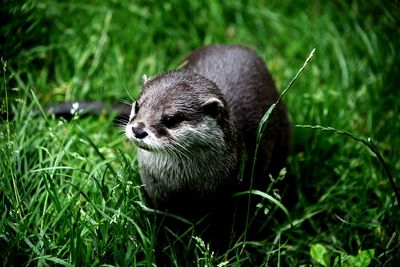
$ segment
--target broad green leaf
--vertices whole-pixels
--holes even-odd
[[[324,266],[328,266],[324,259],[324,256],[327,252],[326,248],[321,244],[318,243],[316,244],[311,245],[310,252],[310,254],[313,260],[320,264]]]

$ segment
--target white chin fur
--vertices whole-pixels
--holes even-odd
[[[168,193],[179,191],[181,186],[186,184],[190,184],[199,192],[211,192],[215,189],[219,179],[214,179],[218,177],[221,179],[230,179],[229,170],[235,167],[236,158],[226,156],[236,154],[228,152],[229,147],[226,146],[222,129],[218,126],[216,121],[211,118],[207,118],[195,127],[191,125],[183,124],[169,132],[176,140],[171,140],[169,144],[164,145],[155,153],[145,150],[139,149],[138,154],[139,165],[141,172],[141,178],[146,190],[151,196],[155,196],[160,192]],[[167,195],[158,195],[158,199],[168,198]],[[152,177],[156,177],[157,183],[154,182]],[[178,145],[173,143],[179,141]],[[197,181],[203,181],[201,184]]]
[[[148,134],[145,138],[141,139],[136,138],[133,132],[132,131],[132,124],[128,124],[125,128],[125,133],[126,137],[130,140],[137,146],[142,149],[149,150],[147,151],[152,151],[159,150],[162,146],[158,140],[160,138],[155,137],[155,136],[152,132],[145,129]]]

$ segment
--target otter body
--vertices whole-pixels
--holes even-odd
[[[161,74],[145,82],[138,100],[133,103],[129,121],[126,127],[126,136],[138,146],[138,158],[141,178],[146,192],[152,203],[156,208],[169,211],[196,221],[205,214],[229,205],[233,193],[239,190],[246,190],[250,184],[250,175],[255,148],[257,126],[263,115],[279,96],[264,62],[250,49],[242,46],[214,45],[200,48],[188,56],[182,69]],[[268,173],[275,174],[284,166],[288,152],[290,128],[285,107],[280,103],[271,115],[266,133],[261,142],[253,185],[258,186],[266,186]],[[239,172],[243,153],[247,154],[247,162],[243,181],[240,181]],[[244,142],[245,152],[242,147]]]
[[[246,47],[240,46],[218,45],[200,48],[188,57],[188,62],[186,68],[205,77],[214,82],[223,94],[233,115],[234,124],[239,133],[240,138],[245,144],[247,155],[247,178],[252,165],[256,141],[256,134],[258,125],[265,113],[273,103],[277,101],[279,94],[275,86],[272,78],[263,60],[252,50]],[[276,175],[284,167],[288,155],[291,131],[286,109],[284,105],[280,103],[269,119],[267,130],[262,139],[259,155],[257,155],[259,163],[256,168],[256,173],[261,183],[267,174],[271,174]]]

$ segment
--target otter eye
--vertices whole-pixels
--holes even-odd
[[[161,123],[166,127],[170,129],[175,127],[176,126],[181,122],[184,121],[184,117],[180,114],[176,114],[172,115],[166,115],[162,118]]]

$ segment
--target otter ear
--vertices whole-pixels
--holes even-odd
[[[203,110],[206,114],[216,118],[217,117],[220,115],[224,107],[224,105],[221,100],[218,99],[214,97],[212,97],[205,101],[202,105]]]

